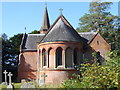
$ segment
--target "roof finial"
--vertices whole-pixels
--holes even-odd
[[[61,15],[62,15],[62,13],[63,9],[61,7],[59,10]]]

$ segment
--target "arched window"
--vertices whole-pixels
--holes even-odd
[[[57,48],[56,53],[56,62],[57,66],[63,65],[62,64],[62,48]]]
[[[78,63],[77,60],[77,49],[74,49],[74,64],[76,65]]]
[[[46,55],[46,51],[47,50],[43,49],[42,56],[43,62],[43,66],[46,66],[47,64]]]

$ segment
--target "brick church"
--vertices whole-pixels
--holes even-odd
[[[69,78],[70,78],[73,73],[78,73],[78,71],[75,67],[81,63],[86,59],[88,63],[93,63],[93,58],[92,53],[95,52],[98,54],[99,58],[100,58],[99,63],[102,63],[106,53],[110,51],[110,46],[101,35],[97,32],[86,32],[78,33],[67,20],[62,14],[59,16],[53,24],[54,25],[50,25],[49,18],[48,14],[47,7],[45,7],[44,12],[44,16],[41,28],[40,29],[40,34],[24,34],[22,40],[20,47],[19,64],[18,72],[18,76],[19,80],[25,79],[30,80],[32,79],[40,81],[41,80],[45,80],[43,81],[47,84],[54,83],[60,83]]]

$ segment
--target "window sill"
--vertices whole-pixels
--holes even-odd
[[[47,68],[47,66],[43,66],[43,68]]]
[[[58,66],[57,65],[57,69],[63,69],[65,67],[62,65]]]

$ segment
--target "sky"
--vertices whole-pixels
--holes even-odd
[[[24,33],[24,32],[28,33],[34,30],[40,30],[41,24],[42,26],[43,15],[45,4],[45,2],[1,2],[0,5],[0,10],[2,10],[1,15],[3,16],[0,16],[0,20],[2,20],[1,32],[0,33],[5,33],[9,36],[7,37],[11,37],[19,33]],[[62,8],[63,10],[63,12],[62,12],[65,17],[70,23],[74,28],[75,29],[80,26],[78,25],[79,21],[79,18],[83,16],[86,12],[87,14],[89,9],[89,3],[91,2],[47,2],[47,6],[50,22],[50,24],[53,24],[54,22],[60,14],[60,13],[59,9]],[[113,2],[113,5],[111,5],[111,9],[109,11],[114,15],[118,15],[118,2]],[[26,26],[26,31],[25,29]]]

